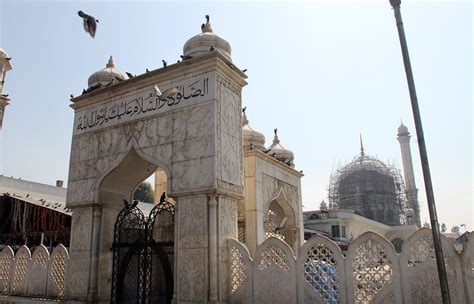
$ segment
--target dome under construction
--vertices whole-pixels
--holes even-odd
[[[361,153],[346,165],[338,169],[331,177],[329,188],[329,202],[330,208],[334,208],[354,210],[355,213],[365,217],[387,225],[394,226],[405,224],[405,216],[406,202],[404,184],[400,174],[396,168],[387,165],[372,156],[365,155],[362,144],[361,145]]]

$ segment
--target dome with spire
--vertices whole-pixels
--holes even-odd
[[[210,23],[210,19],[209,15],[206,15],[206,23],[201,25],[201,33],[189,39],[185,44],[183,48],[183,56],[197,56],[205,54],[210,52],[211,48],[215,49],[221,52],[228,60],[232,61],[231,54],[231,46],[227,41],[220,37],[216,35],[213,31]]]
[[[361,136],[360,149],[360,154],[347,164],[341,167],[331,176],[329,188],[329,205],[335,208],[354,210],[355,213],[387,225],[396,226],[403,224],[405,216],[406,199],[404,193],[404,185],[399,171],[394,167],[387,165],[381,161],[374,157],[365,154]]]
[[[110,56],[108,63],[107,62],[106,67],[92,74],[88,79],[88,84],[89,88],[99,85],[99,84],[103,86],[110,84],[113,81],[120,80],[118,81],[124,80],[127,78],[118,70],[115,67],[112,56]]]
[[[249,120],[247,119],[246,110],[246,106],[243,110],[243,122],[242,133],[244,150],[258,149],[259,150],[263,151],[265,148],[264,143],[265,145],[265,138],[263,134],[249,126]]]
[[[295,167],[293,162],[294,158],[294,153],[287,149],[281,144],[277,134],[277,130],[275,127],[274,132],[274,137],[272,145],[268,148],[269,152],[267,153],[280,161],[291,167]]]
[[[398,135],[408,135],[409,133],[408,129],[401,121],[401,124],[398,129]]]

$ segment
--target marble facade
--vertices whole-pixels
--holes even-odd
[[[174,299],[179,303],[204,302],[218,302],[227,300],[227,287],[219,278],[226,277],[227,246],[224,240],[237,235],[237,201],[243,198],[242,172],[241,89],[246,83],[245,76],[241,71],[231,67],[227,58],[218,52],[209,52],[204,55],[161,69],[150,72],[112,86],[73,98],[71,107],[75,110],[67,199],[68,207],[73,210],[73,217],[69,269],[67,281],[67,298],[79,302],[110,302],[111,291],[113,230],[117,214],[123,207],[123,198],[130,201],[134,190],[140,182],[158,169],[167,177],[161,184],[166,186],[166,192],[176,203],[175,267],[177,271],[175,277]],[[154,95],[153,88],[156,84],[162,89],[178,87],[179,93],[163,102]]]

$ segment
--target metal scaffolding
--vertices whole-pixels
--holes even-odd
[[[392,165],[388,165],[375,158],[364,154],[362,150],[360,155],[356,157],[349,163],[338,168],[331,176],[328,190],[329,208],[336,209],[347,209],[354,210],[356,214],[366,217],[391,226],[406,225],[406,212],[408,208],[405,186],[399,169]]]

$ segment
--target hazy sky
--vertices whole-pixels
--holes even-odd
[[[247,68],[248,84],[243,90],[243,100],[251,126],[265,134],[267,146],[271,145],[274,127],[278,127],[281,143],[294,152],[296,168],[305,172],[302,182],[303,205],[305,210],[317,209],[322,199],[326,199],[330,173],[359,154],[359,134],[362,133],[366,153],[401,167],[400,149],[395,135],[401,119],[412,134],[412,149],[423,222],[429,218],[412,114],[397,32],[392,10],[388,0],[373,1],[241,2],[77,1],[0,1],[0,44],[12,57],[13,70],[7,75],[4,93],[10,94],[11,104],[7,107],[3,127],[3,174],[53,185],[56,179],[67,180],[73,119],[73,111],[69,106],[69,94],[79,95],[86,86],[89,75],[105,66],[109,56],[113,55],[117,69],[135,74],[161,67],[161,59],[176,63],[187,39],[199,33],[206,13],[210,15],[214,32],[229,41],[232,47],[233,62],[241,69]],[[473,187],[472,69],[473,13],[472,3],[465,1],[413,1],[403,0],[402,12],[416,85],[428,152],[439,220],[450,228],[455,225],[466,224],[469,231],[474,228]],[[85,33],[76,11],[81,9],[100,19],[95,40]]]

